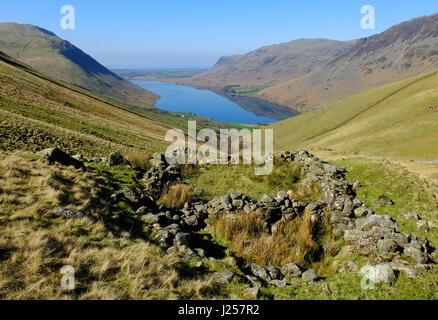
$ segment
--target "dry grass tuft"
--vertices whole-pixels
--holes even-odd
[[[293,262],[303,266],[308,266],[313,262],[314,256],[318,249],[318,245],[314,240],[314,227],[311,222],[311,218],[310,212],[306,212],[303,217],[299,217],[290,222],[280,222],[277,226],[277,231],[273,236],[267,229],[265,223],[261,220],[256,212],[244,213],[246,212],[239,212],[233,216],[221,215],[210,219],[210,224],[213,234],[219,239],[224,239],[232,252],[250,262],[253,262],[265,267],[270,265],[281,267],[289,262]]]
[[[143,237],[134,237],[127,231],[117,233],[112,231],[114,222],[101,218],[106,204],[98,201],[100,192],[98,183],[103,177],[55,165],[49,165],[45,161],[34,159],[30,160],[31,156],[22,153],[0,154],[0,299],[190,299],[219,298],[220,296],[204,275],[187,275],[188,264],[176,256],[167,254]],[[76,286],[74,290],[66,291],[60,287],[62,276],[60,270],[65,265],[72,265],[75,271]],[[58,205],[79,210],[85,214],[85,218],[64,218],[53,212]]]
[[[130,150],[126,152],[123,156],[130,162],[133,167],[142,169],[149,170],[151,166],[150,167],[149,161],[150,157],[149,153],[146,152],[138,149],[130,149]]]
[[[169,186],[163,193],[157,203],[160,205],[163,205],[169,208],[173,208],[177,209],[182,208],[182,206],[194,196],[194,192],[193,192],[192,188],[185,184],[175,184]]]

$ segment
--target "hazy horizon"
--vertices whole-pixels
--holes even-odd
[[[40,3],[36,8],[33,0],[19,0],[1,4],[0,22],[13,22],[31,24],[50,30],[60,37],[69,41],[110,68],[140,69],[169,68],[209,68],[222,56],[243,54],[263,46],[286,42],[302,38],[325,38],[335,40],[350,40],[370,36],[381,32],[399,23],[413,18],[438,12],[438,3],[432,3],[428,0],[418,0],[414,4],[392,0],[385,1],[341,0],[330,2],[319,0],[306,3],[278,0],[269,2],[243,0],[235,1],[205,1],[195,0],[182,2],[169,0],[158,3],[153,1],[127,1],[123,3],[107,3],[103,1],[86,1],[76,0],[68,2],[57,0]],[[376,11],[376,30],[363,30],[360,26],[361,15],[360,10],[363,5],[373,5]],[[60,25],[61,14],[59,9],[66,4],[74,6],[76,17],[75,30],[63,30]]]

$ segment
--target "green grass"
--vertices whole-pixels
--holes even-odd
[[[278,191],[282,191],[295,190],[301,177],[301,171],[294,164],[288,163],[280,165],[275,165],[272,173],[267,176],[255,176],[254,172],[255,166],[251,165],[213,165],[202,168],[196,171],[191,171],[184,174],[184,181],[195,187],[201,188],[204,192],[204,197],[208,199],[214,197],[226,195],[234,191],[239,191],[257,200],[261,198],[265,193],[275,197]]]
[[[337,151],[348,152],[358,151],[368,155],[383,156],[405,159],[433,160],[438,158],[438,133],[436,129],[436,124],[438,120],[438,113],[428,108],[432,105],[436,105],[438,101],[438,92],[436,85],[438,78],[438,73],[428,73],[364,92],[353,96],[330,105],[272,125],[274,132],[274,139],[277,149],[284,149],[300,147],[313,148],[330,148]]]
[[[362,158],[339,161],[335,161],[338,166],[345,167],[348,171],[348,177],[350,181],[360,181],[363,186],[358,189],[358,198],[371,207],[374,207],[372,203],[376,198],[382,195],[386,195],[394,202],[393,206],[374,208],[379,214],[387,214],[397,221],[400,231],[408,233],[413,233],[420,237],[427,237],[430,241],[433,247],[438,248],[438,231],[436,227],[438,224],[438,186],[431,182],[427,181],[399,166],[383,161]],[[399,219],[398,214],[408,212],[416,212],[421,218],[430,222],[435,227],[430,233],[423,233],[418,231],[414,221]]]
[[[241,95],[246,96],[253,96],[259,92],[260,91],[270,86],[270,84],[266,85],[255,85],[247,87],[233,87],[228,90],[230,92],[229,93]]]
[[[206,249],[216,260],[204,258],[202,268],[197,267],[198,260],[180,260],[176,262],[159,250],[151,241],[153,235],[128,203],[121,202],[108,213],[104,199],[110,194],[121,190],[126,186],[132,187],[139,183],[141,171],[122,166],[110,167],[103,163],[92,163],[87,173],[79,173],[72,169],[56,165],[50,166],[38,156],[27,154],[1,155],[3,177],[5,173],[14,174],[14,179],[7,180],[2,185],[2,208],[7,215],[0,216],[2,233],[15,240],[14,235],[26,229],[24,242],[13,241],[13,245],[22,249],[14,254],[25,262],[21,267],[12,272],[22,280],[18,282],[8,276],[7,270],[12,268],[9,261],[0,261],[0,277],[4,285],[0,287],[0,296],[34,298],[101,299],[130,298],[174,298],[195,299],[204,298],[227,299],[244,299],[242,292],[247,285],[224,239],[212,237],[208,229],[193,234],[193,247]],[[360,158],[336,161],[336,164],[349,170],[348,176],[351,181],[360,180],[363,186],[358,189],[358,197],[370,206],[376,197],[386,194],[395,202],[395,206],[378,209],[378,214],[389,214],[398,221],[400,231],[414,233],[419,236],[426,236],[434,247],[438,246],[437,228],[426,234],[417,232],[414,223],[398,220],[398,213],[414,211],[433,225],[438,222],[437,201],[438,187],[427,182],[397,166],[381,161]],[[364,290],[361,286],[361,277],[354,273],[334,273],[333,265],[352,259],[362,265],[365,261],[364,257],[348,256],[340,258],[331,257],[312,264],[324,278],[309,286],[299,279],[291,280],[292,285],[285,288],[266,286],[261,289],[261,299],[303,300],[368,299],[438,299],[438,271],[436,267],[415,279],[410,279],[401,273],[393,286],[379,286],[374,290]],[[186,181],[205,188],[209,197],[221,195],[237,189],[257,199],[264,193],[275,195],[276,191],[296,187],[300,177],[291,164],[277,165],[271,178],[254,176],[251,166],[211,166],[197,172],[185,172]],[[65,293],[58,290],[58,265],[66,263],[74,265],[77,271],[78,289],[71,293]],[[50,214],[51,210],[59,205],[76,207],[88,214],[89,219],[65,221]],[[211,273],[225,269],[231,270],[237,274],[232,283],[225,285],[213,285],[208,282]],[[15,250],[11,245],[0,241],[0,249]],[[48,181],[39,185],[34,183],[39,176]],[[159,286],[144,286],[149,279]],[[20,186],[20,192],[8,194],[7,189],[16,190]],[[31,284],[36,282],[41,284],[37,291]],[[323,290],[322,285],[328,285],[331,294]],[[30,239],[39,243],[38,247],[31,246]],[[175,285],[174,290],[168,287],[169,281]],[[9,290],[12,284],[16,289],[15,293]],[[45,250],[50,245],[56,251]],[[57,193],[69,195],[70,200]],[[39,259],[32,264],[33,255]],[[36,229],[40,231],[29,238]],[[289,185],[284,181],[296,181]],[[8,166],[17,168],[8,171]],[[30,192],[36,197],[27,197]]]
[[[2,23],[0,26],[0,31],[2,42],[0,46],[0,50],[28,65],[39,71],[77,86],[131,106],[142,108],[151,108],[157,96],[151,92],[142,89],[125,80],[118,77],[76,47],[52,34],[43,31],[37,27],[26,25],[10,23]]]

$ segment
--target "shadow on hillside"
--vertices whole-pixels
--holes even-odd
[[[207,256],[212,257],[216,259],[222,259],[226,257],[226,256],[225,252],[227,248],[223,246],[216,243],[213,239],[212,235],[203,233],[192,233],[191,242],[192,247],[194,248],[198,248],[202,249],[206,252]]]
[[[112,203],[111,195],[116,192],[122,189],[124,183],[110,172],[106,171],[98,173],[104,177],[95,179],[95,186],[98,192],[96,197],[90,197],[90,201],[89,204],[85,210],[94,213],[94,218],[103,222],[106,229],[119,238],[123,232],[128,232],[131,239],[140,239],[150,241],[149,233],[145,232],[146,223],[141,220],[135,213],[135,209],[128,203],[124,203],[123,207],[119,204]],[[89,167],[90,171],[96,171],[96,169]]]

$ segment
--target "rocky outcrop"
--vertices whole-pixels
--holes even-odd
[[[167,186],[174,182],[180,181],[182,178],[180,169],[173,165],[162,167],[163,166],[154,167],[145,174],[142,181],[145,185],[146,189],[157,198],[160,196]]]
[[[128,160],[123,157],[119,152],[114,152],[110,154],[107,159],[107,164],[110,166],[116,166],[120,165],[132,167]]]
[[[84,216],[85,215],[81,212],[76,210],[59,207],[55,209],[55,213],[56,213],[60,215],[65,218],[83,218]]]
[[[356,198],[355,186],[360,186],[358,182],[351,184],[346,177],[346,170],[325,162],[304,150],[294,153],[288,152],[275,155],[278,161],[298,162],[302,167],[304,178],[301,183],[305,187],[311,184],[317,184],[322,198],[316,201],[306,201],[294,199],[292,191],[279,191],[275,197],[265,194],[257,201],[238,191],[205,202],[197,201],[185,203],[184,209],[177,211],[169,211],[145,215],[144,218],[154,224],[159,230],[157,238],[169,252],[183,252],[192,256],[197,256],[197,251],[190,248],[190,231],[198,230],[204,226],[208,217],[214,215],[226,215],[230,217],[239,212],[256,212],[264,223],[265,231],[275,234],[277,221],[290,221],[307,211],[311,211],[312,223],[318,224],[328,220],[332,227],[335,236],[343,237],[346,245],[351,252],[367,257],[370,263],[379,265],[378,270],[384,268],[408,273],[412,276],[418,274],[416,269],[408,264],[426,264],[430,259],[430,249],[426,239],[420,239],[413,235],[399,232],[395,221],[389,216],[379,215]],[[302,277],[304,281],[311,283],[319,277],[313,269],[303,272],[302,268],[290,262],[280,270],[271,267],[266,269],[252,263],[244,270],[253,288],[263,283],[282,287],[288,284],[283,277],[294,278]],[[150,191],[159,195],[170,182],[182,180],[180,170],[174,166],[165,164],[164,154],[155,154],[151,163],[154,167],[145,176],[143,180]],[[359,268],[353,260],[339,267],[340,271],[348,270],[353,271]],[[392,205],[392,200],[381,196],[376,205]],[[342,248],[332,248],[324,245],[323,250],[329,252],[339,252]],[[421,228],[425,230],[426,226],[421,224]]]
[[[390,216],[376,214],[373,210],[357,199],[355,189],[360,183],[350,183],[346,176],[346,170],[325,162],[304,150],[300,150],[294,153],[288,152],[274,155],[277,161],[298,162],[302,169],[302,186],[307,187],[311,185],[317,186],[321,198],[315,201],[294,199],[293,191],[281,191],[274,195],[265,194],[258,201],[238,191],[207,201],[192,199],[186,202],[180,210],[157,205],[157,200],[170,185],[182,181],[181,170],[176,166],[167,164],[163,153],[154,154],[150,161],[152,168],[146,172],[141,180],[142,185],[135,188],[126,188],[111,197],[116,201],[123,199],[131,203],[141,217],[142,221],[149,224],[154,238],[161,247],[169,253],[175,253],[198,258],[208,257],[210,253],[206,249],[197,248],[192,238],[192,232],[201,230],[208,224],[208,217],[222,215],[232,218],[239,212],[256,213],[262,221],[266,232],[276,235],[278,221],[291,221],[310,211],[312,224],[316,226],[329,223],[334,236],[344,240],[345,246],[341,247],[327,243],[321,247],[322,253],[336,255],[355,254],[367,257],[369,265],[367,272],[376,276],[373,281],[389,283],[393,282],[391,271],[403,272],[412,278],[419,275],[418,268],[431,261],[431,249],[426,239],[399,232],[397,224]],[[312,269],[306,270],[291,261],[280,269],[271,266],[264,268],[254,263],[241,268],[254,293],[262,284],[283,287],[288,285],[288,279],[299,278],[308,283],[312,283],[318,279],[318,273]],[[339,272],[357,272],[359,265],[351,260],[338,266]],[[220,283],[229,283],[233,273],[215,273],[214,280]],[[399,218],[408,219],[419,219],[417,214],[404,214]],[[377,205],[390,205],[389,199],[381,197]],[[420,221],[417,227],[426,232],[428,225]]]
[[[72,166],[76,168],[74,169],[80,169],[86,172],[86,168],[84,164],[80,161],[72,157],[63,151],[55,147],[56,148],[51,148],[45,149],[37,153],[40,155],[47,159],[48,159],[49,163],[59,163],[66,166]]]

